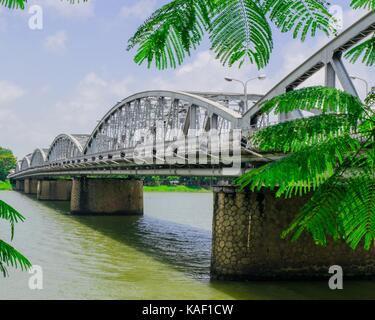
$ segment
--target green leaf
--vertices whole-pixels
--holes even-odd
[[[27,2],[27,0],[0,0],[0,4],[10,9],[24,9]]]
[[[313,146],[326,140],[350,134],[355,132],[358,124],[356,119],[346,114],[322,114],[322,115],[285,122],[265,128],[252,134],[250,138],[250,145],[262,152],[277,152],[286,153],[299,151],[307,147]]]
[[[348,182],[343,198],[340,203],[339,214],[339,218],[343,227],[345,240],[354,250],[362,240],[364,243],[364,247],[367,251],[375,242],[375,181],[373,177],[368,175],[363,175],[355,178],[351,178]]]
[[[149,68],[154,62],[158,69],[175,68],[183,63],[184,59],[200,44],[205,33],[209,34],[213,51],[224,66],[238,64],[240,68],[246,61],[254,64],[260,69],[265,67],[269,62],[273,47],[272,31],[270,25],[270,21],[274,22],[282,32],[293,32],[294,37],[300,37],[303,41],[309,33],[313,37],[319,30],[327,34],[332,33],[332,18],[327,9],[327,3],[323,0],[305,0],[301,1],[289,0],[262,0],[173,0],[168,3],[153,13],[128,41],[128,50],[138,47],[134,60],[139,64],[147,62]]]
[[[327,35],[329,35],[337,31],[333,28],[333,18],[328,9],[329,5],[328,1],[306,0],[299,1],[291,0],[266,0],[264,5],[266,10],[270,13],[270,18],[283,33],[293,31],[293,38],[300,38],[303,42],[309,33],[313,38],[317,31],[321,31]]]
[[[336,169],[345,162],[350,161],[361,147],[360,142],[348,134],[335,138],[327,138],[322,142],[289,154],[277,161],[273,162],[254,170],[247,172],[236,181],[243,188],[248,187],[252,190],[259,190],[265,188],[277,189],[276,196],[281,196],[290,197],[294,195],[303,195],[315,190],[333,175]]]
[[[10,222],[11,228],[11,237],[13,240],[14,234],[14,227],[15,223],[22,222],[26,219],[17,211],[6,203],[4,201],[0,200],[0,219],[3,219]]]
[[[352,0],[351,2],[351,6],[355,9],[359,9],[361,8],[371,10],[375,10],[375,0]]]
[[[335,240],[342,238],[341,231],[340,233],[341,228],[338,221],[338,209],[345,193],[344,185],[338,180],[337,176],[332,176],[314,193],[312,197],[302,209],[301,211],[286,230],[284,230],[281,236],[285,238],[292,235],[292,241],[296,241],[299,239],[303,232],[308,232],[312,237],[315,243],[323,246],[327,245],[327,236],[331,236]]]
[[[210,22],[209,17],[209,13],[213,6],[213,1],[185,0],[174,0],[164,6],[158,10],[142,25],[128,42],[128,50],[138,46],[138,50],[134,59],[136,63],[141,64],[146,60],[149,68],[154,60],[157,69],[165,69],[169,66],[175,68],[183,62],[186,56],[190,55],[191,50],[196,48],[202,40],[204,32],[208,27]]]
[[[21,268],[21,270],[28,270],[31,266],[31,265],[30,261],[19,252],[11,246],[5,242],[1,240],[0,241],[0,271],[4,274],[2,275],[7,276],[7,267]]]
[[[254,63],[260,69],[266,66],[269,61],[273,47],[272,32],[266,18],[263,10],[258,1],[246,0],[222,0],[216,8],[210,31],[210,37],[212,44],[212,48],[216,54],[218,59],[225,65],[233,66],[237,62],[240,66],[248,59],[249,63]]]
[[[359,118],[363,114],[365,109],[363,104],[358,97],[353,96],[350,94],[343,91],[327,87],[317,86],[315,87],[310,87],[288,92],[263,103],[262,112],[267,113],[272,111],[276,113],[287,113],[296,110],[303,110],[308,111],[315,110],[319,110],[324,113],[341,113],[350,115],[355,118]]]
[[[350,50],[345,54],[345,57],[352,63],[356,63],[360,58],[362,55],[362,63],[363,63],[368,66],[373,66],[375,63],[375,34],[372,38],[356,46]]]

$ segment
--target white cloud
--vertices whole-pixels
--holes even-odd
[[[115,103],[129,95],[130,91],[128,88],[132,80],[131,79],[113,80],[114,79],[107,80],[99,76],[95,73],[91,72],[82,79],[78,85],[76,91],[71,98],[66,101],[62,101],[58,102],[51,112],[61,115],[59,123],[54,123],[53,126],[58,126],[61,132],[73,133],[77,131],[85,133],[91,133],[96,124]]]
[[[133,18],[142,19],[142,20],[147,18],[154,12],[156,8],[157,2],[156,0],[138,0],[132,5],[127,5],[123,6],[120,10],[120,16],[124,17],[125,18]]]
[[[224,80],[225,76],[245,80],[256,76],[260,73],[253,65],[247,65],[239,69],[235,67],[223,67],[221,63],[215,57],[214,53],[208,50],[205,50],[198,53],[194,59],[190,62],[185,64],[172,73],[162,74],[155,78],[152,82],[153,87],[163,89],[167,89],[187,91],[215,91],[238,92],[244,91],[240,84],[232,82],[230,83]],[[264,93],[270,84],[270,79],[263,81],[259,81],[255,80],[249,84],[249,93]]]
[[[52,52],[63,53],[66,49],[67,36],[65,31],[60,31],[55,34],[47,37],[44,44],[47,50]]]
[[[23,89],[18,86],[7,81],[0,81],[0,107],[2,107],[19,98],[23,96],[25,92]]]

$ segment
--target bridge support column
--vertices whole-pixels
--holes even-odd
[[[32,179],[28,178],[24,180],[24,192],[27,194],[37,194],[37,189],[38,181],[34,179]]]
[[[137,180],[105,179],[94,179],[80,178],[73,180],[71,203],[71,212],[74,214],[88,214],[129,215],[143,215],[143,181]]]
[[[15,183],[15,190],[18,191],[23,192],[24,190],[24,180],[16,180]]]
[[[326,247],[316,246],[310,236],[305,234],[296,242],[281,239],[280,234],[286,228],[309,198],[308,197],[291,199],[275,198],[274,193],[269,191],[253,192],[239,192],[233,187],[217,187],[214,191],[214,206],[211,274],[213,279],[225,279],[229,280],[244,279],[248,280],[287,279],[323,279],[331,276],[328,272],[330,266],[337,265],[342,267],[346,278],[360,278],[370,276],[375,276],[375,248],[366,253],[361,247],[354,251],[343,243],[331,243]]]
[[[58,201],[69,201],[71,198],[72,180],[39,180],[37,190],[37,200]]]

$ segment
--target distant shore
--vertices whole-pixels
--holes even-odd
[[[204,193],[208,193],[212,191],[208,188],[201,187],[197,186],[191,186],[179,185],[175,186],[167,185],[161,185],[159,186],[144,186],[144,192],[177,192]]]
[[[211,192],[211,189],[198,186],[191,186],[179,185],[175,186],[171,185],[161,185],[159,186],[144,186],[144,192],[176,192],[197,193],[207,193]],[[0,181],[0,191],[5,191],[12,190],[12,186],[9,181]]]

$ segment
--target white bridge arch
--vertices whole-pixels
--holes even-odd
[[[48,149],[43,149],[37,148],[33,153],[30,160],[30,167],[34,168],[35,167],[41,167],[45,165],[46,165]]]
[[[181,130],[186,134],[189,129],[203,130],[208,130],[212,128],[219,130],[217,131],[239,128],[242,115],[238,112],[224,106],[218,102],[193,94],[183,92],[169,91],[146,91],[131,96],[118,103],[108,112],[98,124],[91,135],[84,150],[85,155],[99,154],[101,153],[134,148],[138,142],[135,138],[135,133],[137,129],[156,129],[156,126],[163,124],[166,140],[173,138],[170,135],[173,130]]]
[[[82,156],[84,147],[86,143],[89,136],[87,135],[65,134],[61,134],[55,138],[50,147],[47,154],[46,159],[49,165],[55,162],[63,161],[71,159]]]
[[[22,171],[28,170],[30,168],[31,154],[30,154],[28,155],[27,155],[23,158],[21,162],[20,169]]]

